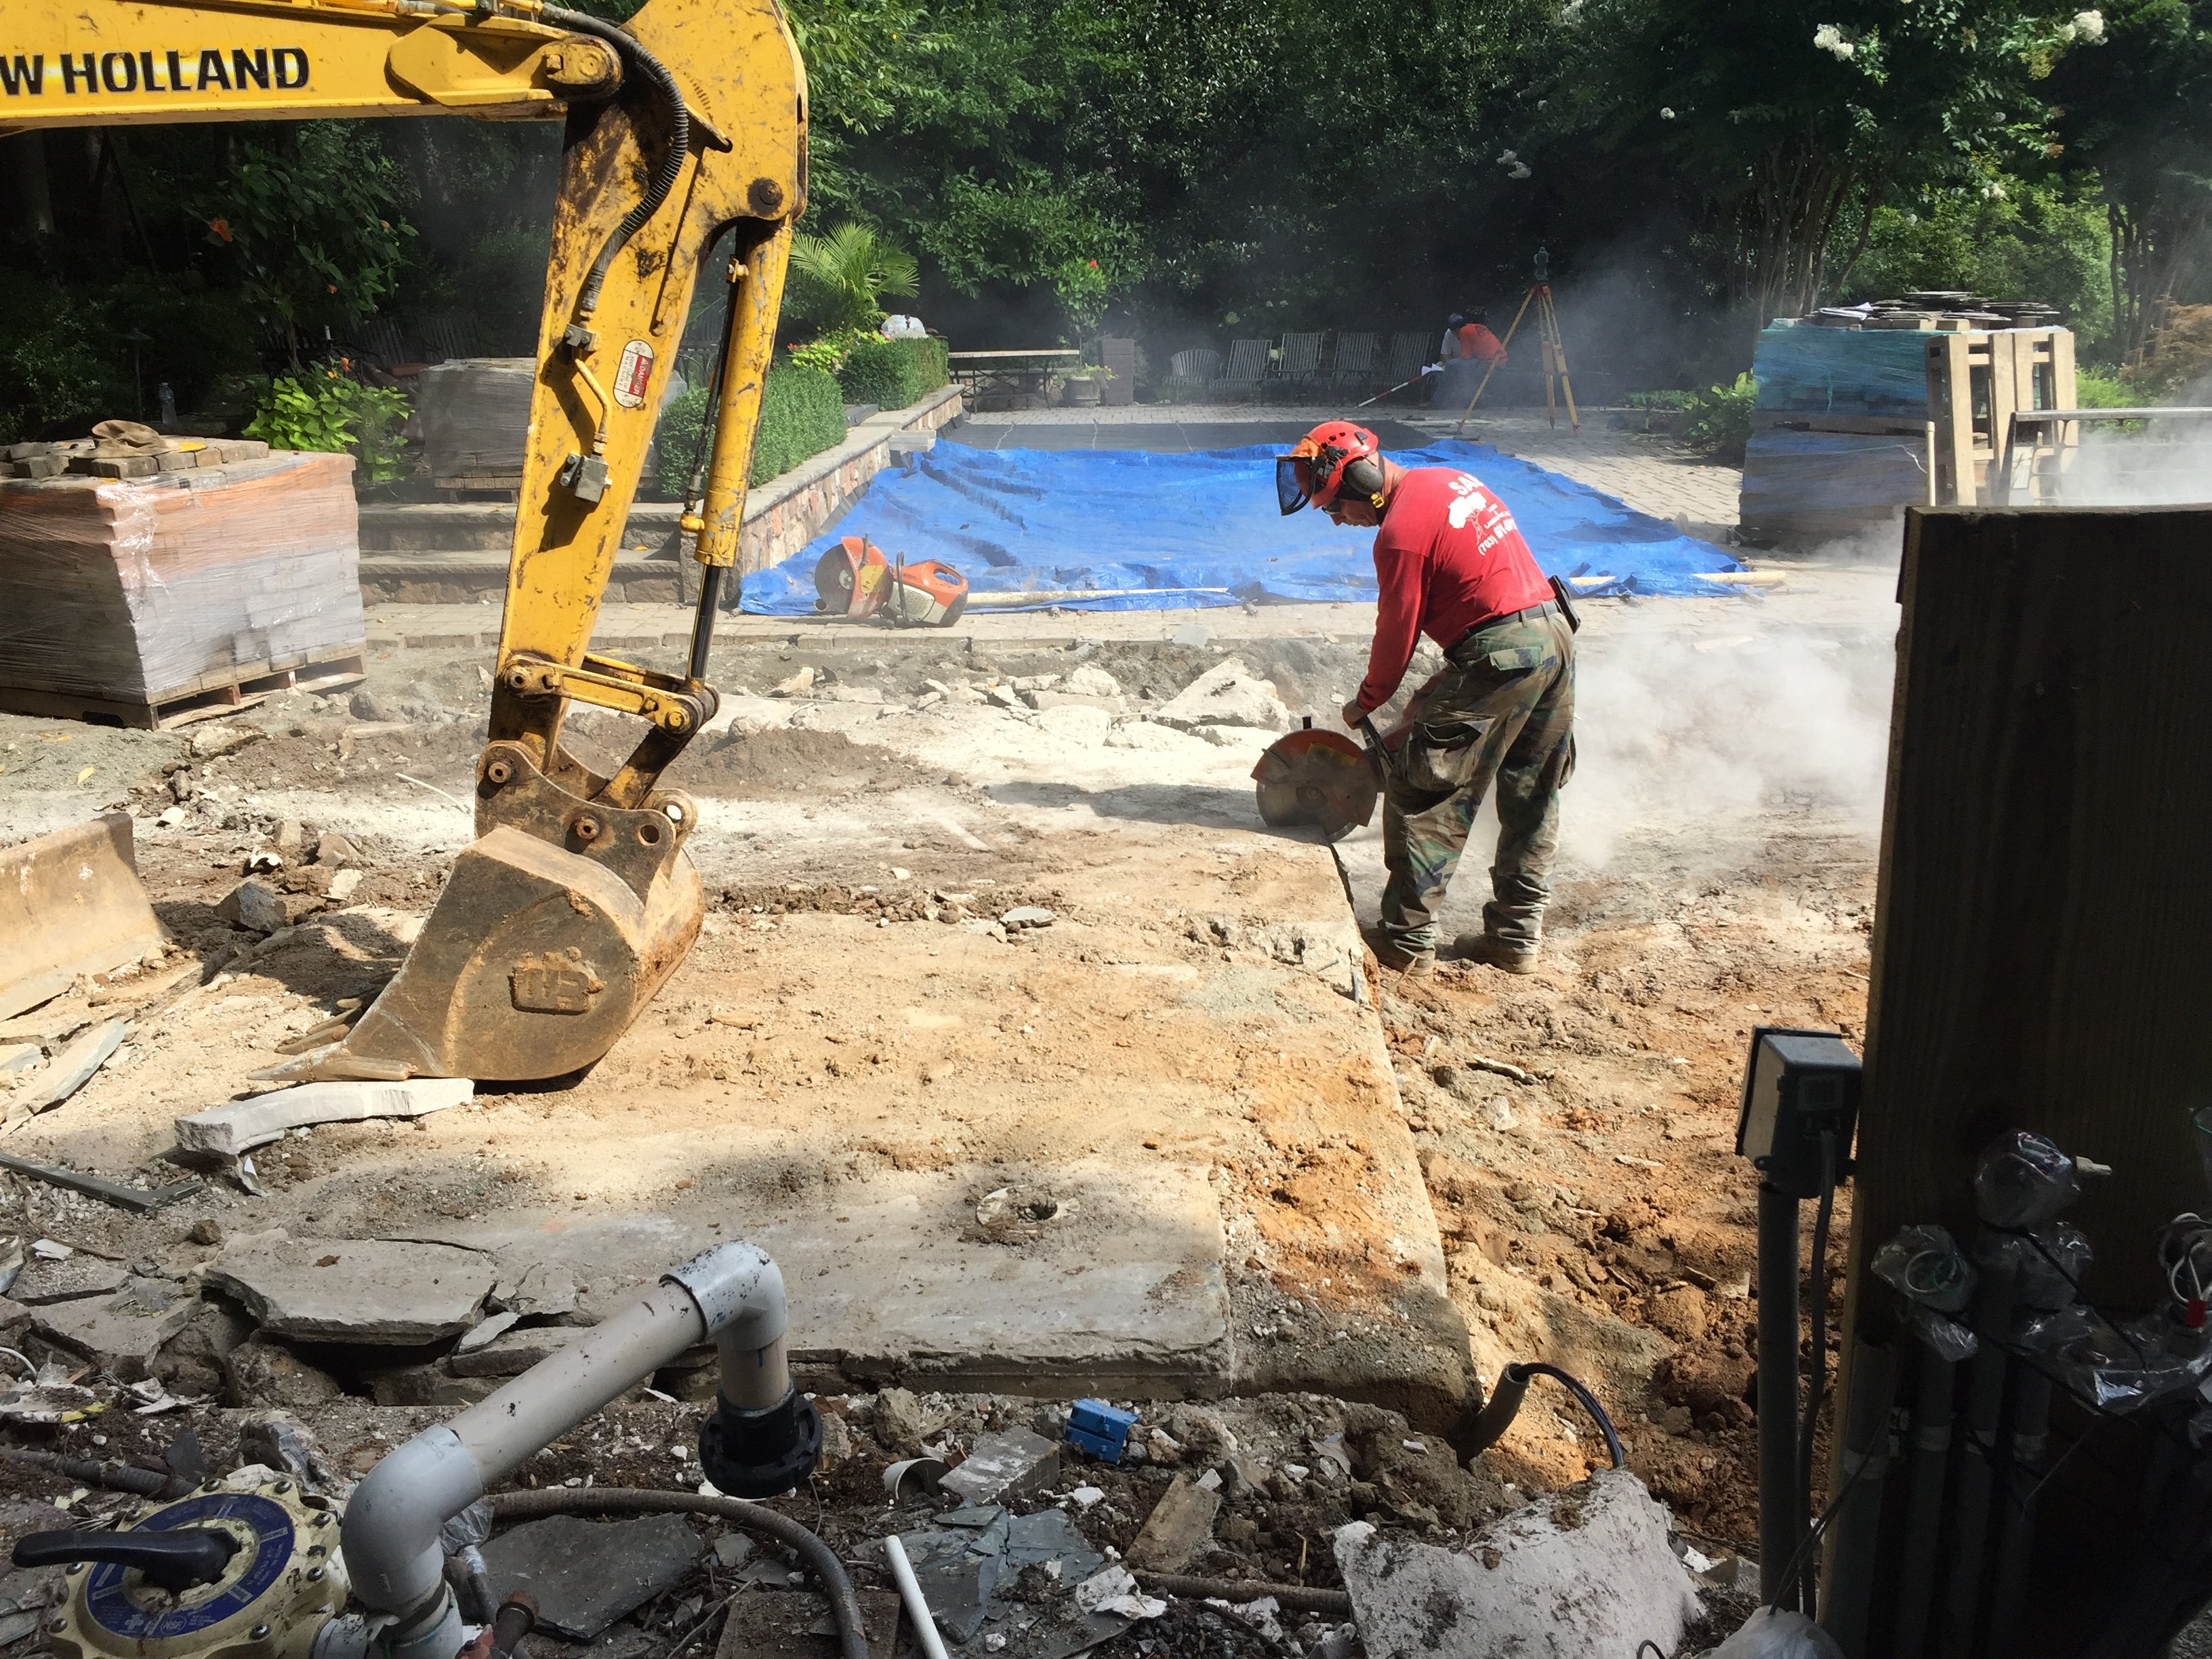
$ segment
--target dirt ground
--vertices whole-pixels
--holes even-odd
[[[1584,636],[1583,750],[1544,966],[1526,980],[1449,961],[1419,983],[1331,957],[1324,896],[1341,878],[1370,920],[1380,869],[1373,830],[1330,851],[1263,832],[1245,779],[1266,732],[1205,741],[1141,718],[1228,654],[1269,678],[1292,714],[1334,709],[1358,675],[1364,637],[1268,634],[1190,648],[1127,636],[956,647],[907,635],[739,637],[716,650],[728,720],[666,776],[703,805],[694,848],[713,902],[699,950],[605,1063],[571,1088],[499,1092],[420,1125],[323,1127],[257,1157],[261,1200],[214,1177],[206,1194],[145,1220],[9,1176],[9,1227],[191,1276],[215,1249],[187,1237],[195,1221],[358,1235],[447,1225],[570,1226],[649,1212],[690,1224],[773,1204],[830,1234],[863,1187],[963,1218],[997,1187],[1069,1190],[1072,1166],[1102,1165],[1095,1210],[1033,1249],[1039,1263],[1094,1251],[1121,1194],[1189,1177],[1219,1206],[1220,1376],[1243,1393],[1334,1386],[1435,1425],[1449,1384],[1431,1376],[1392,1399],[1379,1380],[1434,1352],[1446,1297],[1482,1380],[1511,1358],[1547,1358],[1592,1381],[1618,1417],[1635,1467],[1696,1534],[1732,1544],[1753,1533],[1753,1182],[1731,1150],[1740,1070],[1753,1024],[1818,1025],[1861,1036],[1888,665],[1883,576],[1811,572],[1770,599],[1597,607]],[[76,1100],[9,1133],[11,1152],[162,1181],[173,1117],[234,1095],[283,1042],[389,975],[461,846],[485,689],[478,653],[389,651],[373,664],[367,700],[295,698],[176,734],[118,733],[0,716],[0,812],[30,832],[121,804],[137,817],[140,871],[179,948],[169,961],[0,1025],[0,1037],[54,1043],[105,1007],[141,1008],[172,978],[182,991]],[[1522,1489],[1577,1480],[1603,1449],[1569,1401],[1539,1389],[1488,1468]],[[1082,663],[1120,682],[1122,708],[1007,710],[988,690]],[[267,878],[317,911],[268,940],[217,915],[257,854],[283,856]],[[1307,1527],[1261,1517],[1250,1565],[1280,1575]],[[576,720],[570,735],[588,759],[627,747],[621,721]],[[1478,927],[1484,855],[1468,857],[1447,921]],[[1054,910],[1051,927],[1000,938],[990,919],[1017,904]],[[805,665],[817,677],[799,696],[764,696]],[[1390,1207],[1425,1188],[1424,1214]]]

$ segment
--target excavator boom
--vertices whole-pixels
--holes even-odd
[[[381,1078],[431,1074],[516,1081],[563,1076],[601,1058],[687,952],[704,915],[701,884],[685,848],[697,819],[690,799],[657,781],[715,710],[705,669],[721,578],[735,563],[744,497],[794,222],[805,201],[806,80],[775,0],[651,0],[623,26],[533,0],[13,0],[10,42],[0,49],[0,132],[85,125],[437,114],[565,120],[564,152],[487,746],[477,764],[477,839],[461,855],[405,965],[339,1048],[314,1056],[301,1075]],[[705,578],[688,662],[672,673],[591,653],[589,646],[702,264],[720,247],[728,303],[707,461],[684,520]],[[644,736],[613,776],[597,775],[562,748],[561,723],[574,701],[636,716]]]

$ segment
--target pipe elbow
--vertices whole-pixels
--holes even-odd
[[[445,1519],[482,1496],[483,1483],[476,1463],[452,1428],[441,1425],[419,1434],[387,1455],[362,1481],[346,1504],[341,1528],[341,1547],[354,1591],[368,1607],[382,1613],[405,1615],[430,1601],[445,1589],[440,1529]]]
[[[781,1270],[766,1252],[750,1243],[733,1242],[713,1247],[669,1271],[663,1278],[686,1291],[698,1308],[708,1334],[726,1355],[733,1350],[750,1352],[769,1348],[784,1336],[787,1322],[786,1291]]]

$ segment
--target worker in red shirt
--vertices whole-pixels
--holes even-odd
[[[1457,954],[1517,975],[1534,971],[1559,830],[1559,793],[1573,770],[1574,642],[1571,624],[1504,505],[1471,475],[1446,466],[1407,470],[1383,458],[1375,434],[1344,420],[1321,424],[1277,464],[1279,503],[1286,515],[1310,503],[1341,526],[1378,528],[1373,550],[1380,593],[1367,677],[1341,714],[1353,730],[1395,696],[1422,632],[1443,648],[1448,663],[1409,700],[1386,776],[1383,831],[1388,878],[1381,903],[1377,961],[1413,976],[1425,974],[1436,958],[1438,913],[1483,797],[1495,777],[1500,830],[1482,933],[1460,938]]]
[[[1471,402],[1480,382],[1494,363],[1502,367],[1506,358],[1505,348],[1486,325],[1487,312],[1480,307],[1471,314],[1453,313],[1440,343],[1439,359],[1443,372],[1435,383],[1434,401],[1440,408],[1460,408]]]

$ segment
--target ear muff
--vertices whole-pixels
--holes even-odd
[[[1379,508],[1382,504],[1384,475],[1380,463],[1371,457],[1356,457],[1346,463],[1343,470],[1341,494],[1351,494],[1366,497]]]

